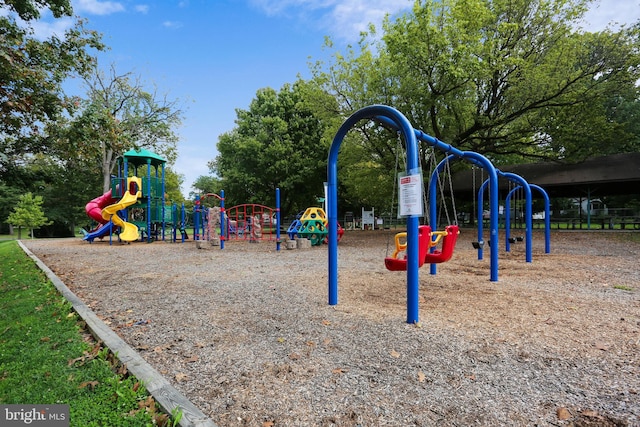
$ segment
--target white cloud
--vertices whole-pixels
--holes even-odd
[[[74,19],[69,17],[65,17],[54,19],[48,9],[42,9],[42,19],[31,21],[27,23],[18,19],[22,26],[33,28],[34,33],[34,37],[39,40],[44,40],[48,39],[54,35],[61,38],[67,30],[73,27],[74,23]],[[125,9],[122,4],[115,2],[102,2],[95,0],[74,0],[72,4],[75,15],[85,15],[89,14],[100,15],[104,15],[124,11]]]
[[[183,25],[181,22],[177,21],[164,21],[162,25],[167,28],[176,29],[183,27]]]
[[[135,11],[140,13],[147,14],[150,8],[149,5],[143,4],[139,4],[141,5],[136,5],[134,8]]]
[[[382,1],[378,0],[365,1],[359,0],[338,1],[328,17],[332,34],[347,40],[352,40],[359,39],[360,33],[368,30],[369,24],[374,24],[380,31],[382,22],[386,15],[393,15],[411,8],[413,1],[403,0]]]
[[[74,0],[72,4],[73,5],[74,13],[82,15],[82,14],[105,15],[125,11],[125,6],[118,2],[93,0]]]
[[[333,36],[351,42],[358,40],[362,31],[368,30],[369,24],[373,24],[379,29],[384,18],[388,14],[392,15],[411,8],[414,0],[248,0],[251,5],[269,16],[281,16],[294,15],[307,22],[313,20],[313,25],[326,31]]]
[[[409,11],[413,4],[413,0],[248,0],[249,4],[268,16],[284,16],[295,17],[301,20],[307,25],[312,25],[325,31],[332,36],[349,42],[358,41],[361,31],[367,31],[371,22],[379,29],[384,18],[387,14],[394,15],[400,12]],[[640,18],[640,0],[594,0],[591,9],[585,16],[583,28],[588,31],[601,31],[612,23],[614,29],[621,24],[628,25],[637,22]]]
[[[34,32],[34,37],[39,40],[45,40],[50,38],[55,35],[61,39],[64,35],[66,30],[70,29],[73,25],[73,19],[66,17],[57,19],[50,22],[41,20],[30,22],[30,25]]]
[[[614,31],[621,25],[630,25],[640,20],[640,1],[636,0],[631,1],[629,0],[624,1],[616,0],[595,0],[590,9],[585,15],[584,20],[585,22],[583,26],[584,30],[592,32],[597,31],[601,31],[611,25]]]

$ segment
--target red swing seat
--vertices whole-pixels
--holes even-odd
[[[424,258],[424,263],[431,264],[442,263],[451,259],[455,246],[459,232],[459,225],[450,225],[445,227],[445,233],[442,239],[442,243],[441,250],[435,250],[426,254]]]
[[[385,267],[391,271],[406,271],[407,265],[406,253],[403,258],[396,258],[399,252],[406,250],[406,242],[403,244],[399,242],[402,237],[406,238],[406,232],[396,234],[396,249],[392,256],[385,258]],[[418,228],[418,242],[419,248],[418,259],[419,267],[423,266],[425,257],[428,253],[431,239],[431,227],[427,225],[420,225]]]

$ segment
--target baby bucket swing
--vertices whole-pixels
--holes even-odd
[[[418,266],[420,267],[424,264],[434,264],[446,262],[451,259],[455,246],[459,232],[459,226],[456,224],[452,225],[447,225],[443,231],[433,231],[430,225],[420,225],[418,228]],[[395,248],[391,256],[385,257],[385,267],[391,271],[406,271],[407,267],[406,247],[407,247],[407,232],[396,233],[394,240]],[[447,223],[451,224],[448,210],[444,201],[444,184],[441,179],[438,171],[438,167],[435,167],[431,179],[437,179],[438,187],[441,193],[445,212],[447,219]],[[449,165],[449,157],[447,157],[445,164],[449,178],[449,186],[451,193],[454,217],[457,218],[451,178],[451,173]],[[396,176],[398,168],[398,157],[400,150],[400,141],[396,149]],[[431,164],[435,166],[435,153],[432,147],[430,153]],[[392,198],[392,212],[394,199],[397,180],[394,183]],[[427,204],[425,194],[424,207],[426,208]],[[429,215],[427,215],[427,221],[429,222]]]

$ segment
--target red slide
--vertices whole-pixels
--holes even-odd
[[[92,200],[86,204],[85,209],[88,216],[101,224],[105,224],[107,221],[102,216],[102,209],[118,201],[111,197],[111,189],[102,195]]]

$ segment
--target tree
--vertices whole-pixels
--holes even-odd
[[[19,233],[18,238],[21,239],[21,228],[25,227],[30,229],[31,238],[33,238],[33,229],[50,223],[42,210],[43,198],[40,196],[33,196],[32,193],[26,193],[20,197],[18,202],[13,211],[8,217],[6,222],[14,226],[17,226]]]
[[[195,198],[196,194],[204,194],[211,193],[218,194],[223,188],[222,182],[219,178],[212,176],[199,176],[195,181],[192,186],[196,189],[196,192],[191,192],[189,195],[189,199]]]
[[[184,195],[182,194],[181,187],[184,181],[184,176],[175,172],[169,167],[165,167],[164,171],[165,179],[165,188],[166,194],[165,198],[167,202],[180,203],[184,202]]]
[[[23,21],[29,21],[40,18],[42,9],[47,8],[50,10],[55,18],[59,18],[63,16],[72,16],[72,8],[70,0],[0,0],[0,6],[4,5],[6,7],[17,14]]]
[[[316,197],[324,195],[323,184],[326,177],[326,161],[329,143],[323,139],[324,129],[322,122],[305,103],[303,86],[307,83],[299,80],[292,85],[286,83],[278,93],[272,88],[259,89],[248,110],[237,109],[236,128],[220,136],[217,145],[219,155],[209,165],[211,172],[221,179],[228,205],[240,203],[259,203],[269,205],[275,204],[275,188],[280,187],[282,195],[282,210],[286,212],[301,210],[315,203]]]
[[[51,145],[56,147],[56,153],[60,158],[69,159],[79,158],[92,160],[95,166],[95,170],[103,179],[103,191],[107,190],[119,156],[133,148],[147,148],[165,157],[170,164],[177,158],[176,145],[178,138],[173,129],[181,123],[182,112],[177,107],[177,101],[170,100],[165,96],[160,96],[155,92],[147,92],[139,78],[133,79],[131,73],[118,74],[112,66],[108,76],[98,70],[86,81],[88,92],[87,99],[80,101],[78,107],[79,111],[64,124],[58,123],[47,128]]]
[[[613,85],[633,85],[639,78],[638,26],[616,32],[585,33],[574,29],[588,6],[588,0],[561,0],[550,2],[539,0],[417,0],[412,11],[384,24],[384,33],[379,42],[361,41],[359,54],[351,53],[346,59],[337,53],[327,73],[314,69],[314,80],[338,99],[343,117],[357,109],[375,102],[383,102],[397,108],[406,115],[414,126],[458,148],[482,153],[497,161],[501,158],[560,158],[559,147],[548,144],[549,134],[542,125],[549,116],[563,117],[562,112],[577,111],[605,101]],[[369,139],[375,154],[391,155],[388,139]],[[600,120],[564,124],[571,129],[596,128]],[[590,110],[601,119],[604,111]]]
[[[13,209],[20,195],[20,190],[14,187],[5,184],[4,182],[0,181],[0,218],[7,218]],[[5,221],[0,224],[0,234],[13,234],[13,230],[12,226]]]
[[[34,38],[32,29],[18,25],[11,16],[0,17],[0,108],[0,174],[6,168],[8,163],[18,161],[23,154],[45,150],[42,139],[43,129],[46,124],[56,120],[70,104],[70,100],[64,96],[61,85],[66,78],[75,73],[81,75],[90,69],[94,60],[87,51],[90,48],[103,49],[99,36],[96,32],[84,30],[83,21],[78,21],[75,26],[66,32],[63,38],[53,37],[48,40],[41,41]],[[27,18],[33,15],[29,5],[45,6],[46,2],[10,2],[20,6],[19,12]],[[54,6],[56,15],[65,10],[63,3],[69,2],[51,2]]]
[[[607,84],[606,97],[598,99],[587,105],[579,105],[546,114],[536,123],[535,127],[539,130],[540,134],[547,137],[549,149],[556,153],[561,160],[568,163],[577,163],[591,157],[632,152],[640,152],[640,88],[633,83],[616,81]],[[572,126],[573,123],[589,124],[587,126]]]
[[[52,223],[42,227],[35,233],[37,237],[74,237],[78,225],[84,225],[89,223],[85,208],[86,203],[98,195],[101,184],[101,180],[96,176],[87,172],[88,168],[87,164],[77,161],[73,162],[61,161],[49,155],[37,154],[27,159],[23,170],[30,178],[30,185],[26,188],[35,195],[42,196],[44,200],[43,207]]]

